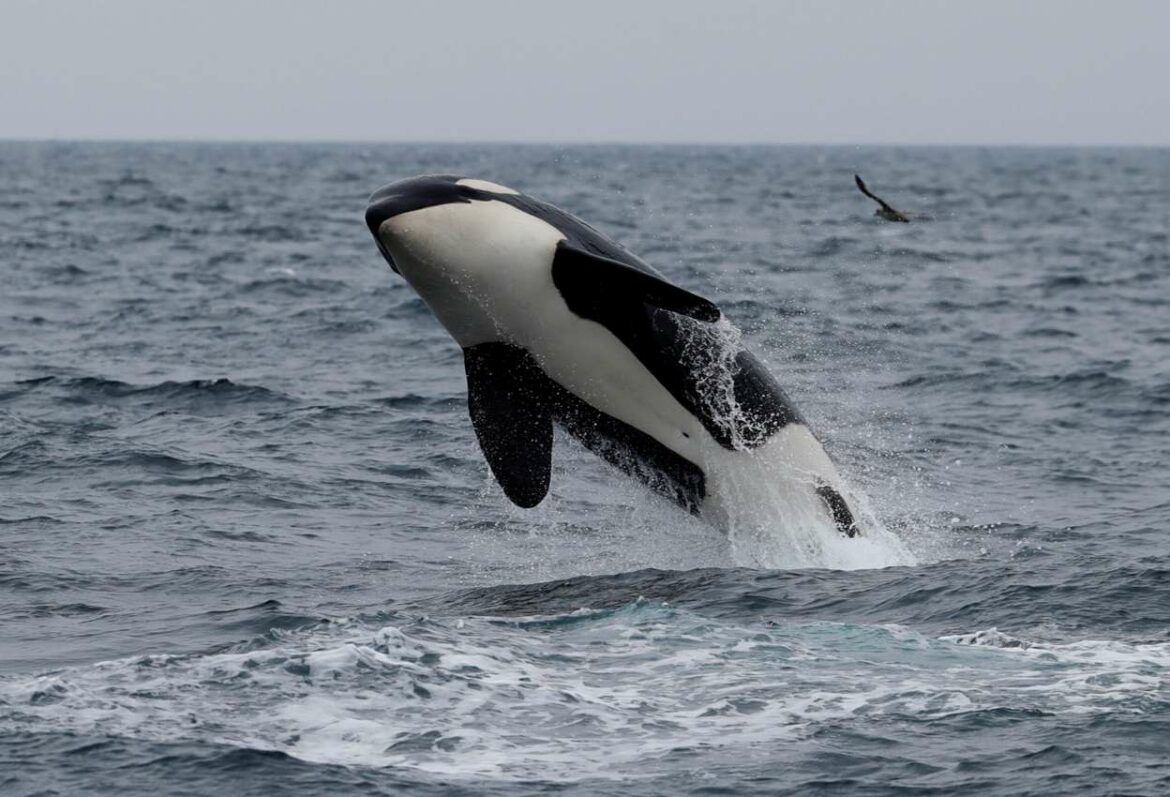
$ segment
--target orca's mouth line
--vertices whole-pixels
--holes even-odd
[[[376,232],[375,233],[374,238],[378,249],[393,271],[401,276],[401,272],[389,252],[383,244]]]

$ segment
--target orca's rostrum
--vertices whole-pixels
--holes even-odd
[[[488,465],[508,498],[520,507],[534,507],[547,495],[550,481],[554,422],[606,461],[696,514],[718,515],[721,497],[711,484],[745,457],[763,461],[790,501],[801,502],[849,538],[863,531],[834,465],[769,371],[737,341],[714,303],[669,282],[653,268],[587,224],[551,205],[489,181],[453,176],[422,176],[389,184],[372,195],[366,213],[367,224],[388,264],[411,284],[464,351],[471,421]]]

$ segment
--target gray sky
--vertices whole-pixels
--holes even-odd
[[[978,2],[883,2],[879,0],[479,0],[333,0],[198,0],[0,0],[0,138],[237,139],[412,141],[692,141],[804,143],[1170,144],[1170,3],[1165,0],[982,0]]]

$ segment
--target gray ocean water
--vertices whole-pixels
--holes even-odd
[[[236,145],[0,143],[0,794],[305,794],[1167,794],[1170,778],[1170,150],[1084,149]],[[862,570],[785,558],[786,528],[762,554],[644,491],[565,439],[558,440],[551,496],[535,511],[514,509],[489,477],[467,419],[461,353],[415,295],[381,260],[361,219],[368,194],[387,181],[426,172],[463,173],[511,185],[580,215],[686,287],[716,300],[788,390],[846,474],[913,557],[901,566]],[[853,172],[917,220],[907,226],[882,223],[852,184]]]

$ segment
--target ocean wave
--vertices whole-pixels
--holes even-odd
[[[0,395],[0,400],[12,401],[28,394],[49,394],[60,402],[97,405],[108,404],[135,404],[156,409],[161,407],[195,409],[199,407],[221,407],[237,405],[284,403],[291,400],[288,396],[278,391],[256,385],[240,384],[226,378],[167,381],[144,385],[132,384],[115,379],[87,376],[74,377],[56,376],[46,376],[17,381],[12,388]]]
[[[391,625],[370,628],[351,620],[289,630],[265,646],[234,652],[133,657],[36,676],[0,678],[0,714],[11,731],[54,732],[227,745],[249,750],[269,750],[312,762],[414,770],[443,777],[567,781],[636,777],[658,771],[680,747],[688,750],[693,766],[718,766],[762,744],[804,750],[824,733],[865,727],[880,719],[927,727],[964,717],[969,735],[994,728],[1003,712],[1060,717],[1139,715],[1169,706],[1170,643],[1122,643],[1105,640],[1057,643],[1006,637],[993,629],[936,638],[903,627],[831,623],[727,623],[654,601],[641,600],[610,609],[506,620],[473,617],[441,620],[394,617]]]
[[[605,576],[583,576],[534,584],[479,587],[428,598],[417,605],[418,610],[434,614],[521,615],[571,611],[582,606],[604,608],[624,605],[640,597],[666,602],[706,616],[723,620],[844,621],[863,623],[906,623],[944,633],[958,625],[974,623],[1007,628],[1035,628],[1042,618],[1061,618],[1075,627],[1106,628],[1113,633],[1143,638],[1170,625],[1170,571],[1157,561],[1086,568],[1078,584],[1050,583],[1034,574],[1048,562],[1034,560],[1015,562],[996,559],[992,561],[942,562],[923,566],[867,571],[803,570],[769,571],[717,568],[676,571],[650,569]],[[1113,618],[1101,617],[1098,600],[1128,603],[1141,594],[1144,610]]]
[[[10,254],[0,312],[9,322],[0,350],[0,604],[11,642],[0,651],[0,791],[266,793],[277,782],[292,791],[469,794],[897,793],[1165,792],[1165,646],[1170,619],[1165,477],[1166,343],[1164,151],[601,146],[0,144],[0,169],[13,196],[0,200],[0,243]],[[513,508],[490,477],[467,417],[462,356],[417,294],[382,262],[360,220],[366,196],[383,180],[439,170],[485,175],[545,197],[610,231],[685,288],[707,294],[765,345],[776,375],[921,564],[875,571],[787,570],[785,556],[756,560],[782,569],[749,569],[727,536],[649,495],[559,438],[550,497],[532,512]],[[930,224],[884,225],[848,180],[859,168],[898,204],[934,217]]]
[[[965,370],[919,374],[902,379],[889,387],[899,389],[912,388],[919,389],[967,385],[980,386],[987,390],[1007,390],[1016,395],[1038,393],[1062,398],[1082,396],[1086,398],[1116,396],[1135,397],[1140,391],[1134,382],[1109,370],[1097,368],[1050,374],[1022,374],[1017,366],[1002,361],[984,364],[986,369],[977,371]],[[1125,363],[1118,363],[1113,368],[1122,369]]]

